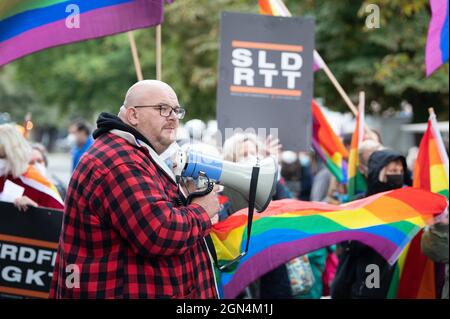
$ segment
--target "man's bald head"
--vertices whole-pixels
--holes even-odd
[[[136,83],[130,87],[126,94],[124,102],[118,115],[120,119],[140,132],[150,141],[157,152],[160,153],[166,149],[175,139],[177,126],[178,128],[178,119],[173,111],[168,117],[161,116],[158,106],[167,105],[173,108],[179,107],[177,96],[173,89],[167,84],[161,81],[155,80],[144,80]]]
[[[172,95],[176,97],[176,93],[174,91],[167,83],[157,80],[143,80],[136,83],[129,88],[126,94],[123,105],[126,107],[140,105],[144,105],[151,96],[157,95],[163,92],[169,95]]]

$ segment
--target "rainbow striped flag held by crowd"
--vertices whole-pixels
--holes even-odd
[[[449,57],[449,0],[430,0],[432,15],[429,25],[426,46],[425,58],[426,70],[426,75],[429,76],[443,64],[448,61]]]
[[[440,270],[438,265],[425,256],[421,251],[420,243],[423,231],[421,231],[404,250],[398,263],[390,289],[389,298],[414,299],[434,299],[440,295],[441,284],[438,274]],[[413,187],[419,188],[443,195],[449,198],[449,162],[441,136],[437,127],[436,117],[433,112],[429,119],[428,126],[420,144],[417,160],[415,164],[414,171]]]
[[[348,152],[338,136],[335,133],[322,112],[318,104],[313,99],[312,104],[313,130],[312,139],[312,145],[315,151],[319,156],[333,175],[335,176],[338,181],[343,184],[347,183],[347,166]]]
[[[351,146],[349,157],[348,168],[348,180],[347,189],[349,200],[353,200],[356,196],[367,191],[367,185],[364,177],[359,170],[359,157],[358,150],[363,140],[364,132],[364,108],[359,106],[359,111],[356,117],[356,121],[355,130],[352,137]]]
[[[345,240],[357,240],[373,248],[392,264],[396,261],[402,250],[421,228],[434,222],[447,208],[447,202],[444,196],[413,188],[408,187],[378,194],[342,205],[336,205],[287,199],[271,202],[264,213],[254,215],[249,251],[237,264],[223,272],[218,272],[219,289],[225,298],[234,298],[249,284],[264,274],[298,256]],[[232,260],[244,250],[247,236],[247,209],[243,209],[225,220],[213,226],[211,234],[215,247],[219,264]]]
[[[278,16],[289,17],[292,15],[287,8],[282,0],[258,0],[259,10],[260,14]],[[313,55],[313,71],[315,72],[319,70],[324,68],[324,61],[316,50],[314,50]]]
[[[8,63],[26,55],[51,47],[104,36],[159,24],[163,21],[163,0],[33,0],[1,0],[0,5],[0,66]]]

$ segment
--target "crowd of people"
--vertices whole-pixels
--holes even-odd
[[[117,115],[102,112],[97,121],[97,128],[92,133],[87,122],[76,121],[69,128],[70,137],[75,143],[72,153],[73,173],[68,188],[48,170],[48,158],[44,145],[28,143],[13,124],[0,124],[0,200],[7,180],[22,187],[25,191],[13,201],[19,210],[26,210],[30,205],[64,209],[63,224],[50,294],[51,298],[218,298],[210,248],[206,240],[213,224],[248,206],[248,199],[231,188],[215,188],[213,192],[186,202],[186,195],[194,185],[179,186],[173,172],[176,150],[181,149],[192,149],[236,163],[253,163],[268,156],[276,156],[280,168],[273,200],[286,198],[340,204],[348,201],[346,185],[339,183],[314,152],[296,152],[285,150],[276,138],[270,137],[263,139],[252,133],[237,133],[225,140],[222,148],[216,141],[217,127],[213,122],[206,124],[199,120],[192,120],[180,125],[186,111],[179,105],[177,95],[169,85],[159,81],[148,80],[138,82],[129,89]],[[315,299],[327,297],[336,299],[349,298],[386,298],[395,266],[389,264],[372,248],[354,240],[310,252],[272,270],[245,289],[238,298],[252,298]],[[380,134],[368,129],[359,150],[360,171],[367,181],[367,192],[357,195],[361,198],[412,184],[412,170],[404,155],[383,145]],[[440,297],[448,299],[448,219],[426,229],[422,238],[422,251],[433,261],[446,264],[445,284]],[[65,268],[70,264],[78,264],[81,270],[79,289],[67,288]],[[380,267],[380,288],[371,289],[365,285],[366,267],[371,263]],[[36,188],[33,183],[26,182],[31,178],[39,180],[55,193]],[[344,134],[341,139],[349,150],[352,134]]]

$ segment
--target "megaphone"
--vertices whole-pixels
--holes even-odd
[[[268,157],[254,164],[244,164],[227,161],[199,152],[191,151],[178,151],[176,158],[175,176],[190,177],[194,179],[198,179],[204,177],[217,184],[231,188],[241,194],[244,198],[249,199],[250,186],[252,181],[252,175],[254,166],[259,167],[259,172],[257,178],[257,182],[255,198],[255,207],[258,212],[262,212],[267,208],[276,189],[278,170],[278,166],[276,160],[272,157]]]

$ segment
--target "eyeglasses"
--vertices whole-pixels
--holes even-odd
[[[184,108],[178,107],[173,107],[169,105],[165,104],[160,104],[156,105],[152,105],[132,106],[135,108],[146,108],[144,107],[159,108],[160,110],[160,115],[163,117],[169,117],[174,111],[174,113],[178,119],[183,119],[185,115],[186,111]]]

